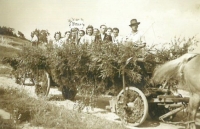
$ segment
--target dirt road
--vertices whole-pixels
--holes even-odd
[[[120,118],[115,114],[108,111],[104,108],[108,103],[109,97],[99,97],[97,104],[97,108],[93,109],[95,110],[93,111],[89,109],[89,113],[102,118],[105,119],[115,122],[122,122],[118,119]],[[175,125],[171,124],[163,123],[160,121],[152,120],[149,116],[144,123],[139,127],[131,127],[131,129],[184,129],[184,125]],[[60,90],[59,92],[57,88],[51,88],[49,96],[51,97],[49,98],[54,98],[49,101],[49,103],[54,104],[58,106],[64,106],[64,107],[72,110],[74,105],[74,102],[67,100],[62,100],[62,96]],[[30,96],[37,98],[37,97],[34,91],[34,87],[32,86],[22,86],[15,83],[13,79],[6,77],[2,77],[1,75],[0,80],[0,86],[3,87],[9,87],[9,86],[13,87],[17,87],[23,89],[24,89],[28,92]],[[184,114],[180,113],[174,118],[174,121],[178,121],[182,120],[185,116]],[[198,112],[197,117],[196,123],[197,125],[197,129],[199,128],[200,129],[200,112]],[[187,92],[181,91],[182,92],[186,95],[187,95]],[[76,97],[76,99],[80,99],[80,97]],[[86,112],[86,108],[82,111]]]

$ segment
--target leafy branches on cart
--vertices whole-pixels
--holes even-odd
[[[197,46],[198,42],[195,38],[195,37],[190,38],[186,39],[187,38],[174,37],[174,40],[171,40],[171,42],[162,44],[159,44],[153,45],[147,49],[146,50],[146,55],[145,59],[147,64],[146,66],[148,70],[148,71],[153,72],[153,71],[157,65],[158,64],[162,64],[166,62],[177,58],[181,56],[189,51],[191,51]]]
[[[45,71],[49,73],[51,80],[55,82],[58,86],[63,87],[70,90],[70,89],[81,94],[97,94],[104,93],[116,95],[122,88],[122,75],[125,74],[125,79],[126,85],[136,85],[140,83],[145,84],[144,81],[148,82],[148,78],[146,78],[145,73],[139,64],[137,59],[141,57],[141,48],[135,47],[133,43],[129,43],[125,45],[121,44],[105,43],[107,44],[97,44],[93,43],[91,44],[84,44],[78,45],[70,44],[66,44],[62,47],[54,47],[50,44],[49,44],[42,48],[40,47],[24,47],[23,49],[16,58],[8,59],[3,60],[10,63],[16,73],[23,76],[28,73],[33,75],[33,81],[38,75],[37,71]],[[174,59],[186,53],[189,46],[197,44],[194,37],[187,40],[178,38],[174,38],[176,39],[170,43],[166,43],[159,48],[155,45],[147,49],[146,50],[144,65],[147,72],[153,72],[154,68],[155,68],[157,63],[163,63],[170,60]],[[13,64],[11,62],[15,62]]]

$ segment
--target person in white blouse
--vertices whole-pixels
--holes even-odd
[[[56,47],[61,47],[64,43],[62,39],[61,41],[61,33],[60,32],[56,32],[54,35],[54,39],[55,38],[53,42],[53,46]]]
[[[119,29],[117,28],[113,28],[113,31],[112,42],[117,44],[122,43],[123,39],[120,35],[119,37]]]
[[[95,38],[95,36],[93,36],[93,26],[89,25],[86,29],[86,35],[84,36],[80,39],[80,44],[84,44],[85,43],[90,44],[94,42]]]

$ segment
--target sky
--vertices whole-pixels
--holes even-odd
[[[24,34],[27,39],[31,39],[30,33],[37,28],[47,30],[51,33],[50,38],[53,38],[54,32],[60,31],[63,36],[65,31],[69,30],[69,25],[68,20],[72,18],[82,18],[86,26],[88,25],[92,25],[98,29],[101,24],[105,24],[109,27],[118,27],[120,30],[120,35],[124,36],[130,33],[131,29],[129,26],[131,19],[136,19],[141,23],[138,29],[143,32],[147,43],[156,43],[169,42],[175,37],[184,37],[188,38],[194,36],[200,41],[200,0],[0,0],[0,26],[4,26],[11,27],[16,29],[16,31],[20,30]]]

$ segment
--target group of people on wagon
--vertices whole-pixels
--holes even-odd
[[[141,47],[145,47],[146,45],[145,39],[143,34],[139,31],[138,32],[138,27],[140,23],[140,22],[137,21],[137,19],[132,19],[129,26],[130,26],[132,30],[130,34],[125,37],[119,36],[119,32],[120,32],[119,28],[116,27],[114,28],[107,27],[106,25],[100,25],[100,28],[95,28],[91,25],[88,25],[86,29],[87,30],[79,30],[78,28],[74,28],[69,31],[66,31],[64,37],[62,38],[60,32],[56,32],[54,36],[53,46],[54,45],[55,45],[59,47],[63,45],[64,44],[70,43],[79,44],[83,44],[88,43],[86,44],[97,43],[99,44],[104,43],[112,43],[119,44],[124,43],[122,44],[131,43],[129,42],[135,43],[136,46]]]

